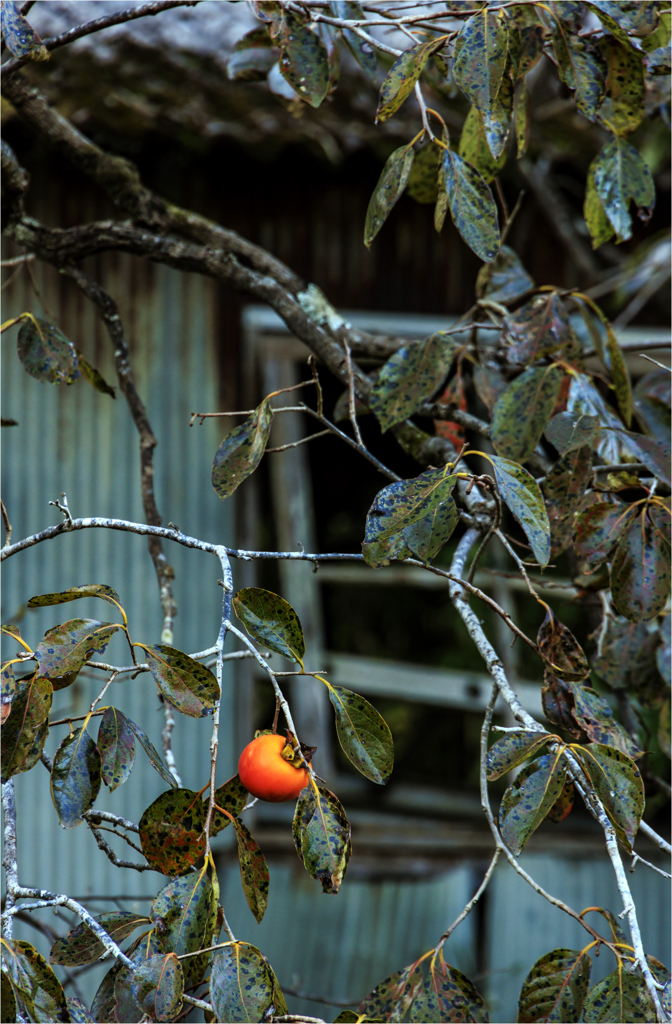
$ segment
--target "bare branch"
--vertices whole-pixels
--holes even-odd
[[[167,9],[182,6],[195,6],[198,0],[159,0],[140,7],[132,8],[77,26],[57,36],[41,41],[48,51],[52,51],[85,36],[99,32],[110,27],[143,17],[156,15]],[[3,65],[0,73],[4,78],[10,75],[26,63],[31,58],[27,57],[18,57],[8,61]]]

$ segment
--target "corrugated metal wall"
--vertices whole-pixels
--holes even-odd
[[[216,410],[219,401],[217,346],[227,342],[215,336],[217,285],[203,278],[181,274],[128,257],[112,255],[90,262],[87,269],[117,299],[131,346],[137,383],[159,443],[155,453],[157,503],[165,524],[172,520],[186,533],[215,542],[233,543],[232,503],[221,504],[210,484],[210,466],[222,429],[211,419],[202,427],[188,428],[191,410]],[[61,514],[47,504],[65,490],[74,516],[103,516],[142,521],[138,438],[122,394],[114,401],[81,379],[70,387],[54,387],[29,377],[17,358],[16,327],[2,336],[3,417],[17,419],[19,426],[3,430],[2,492],[16,540],[57,522]],[[3,563],[2,622],[19,621],[23,636],[34,646],[49,627],[73,617],[114,618],[108,605],[91,599],[56,608],[21,612],[29,596],[90,582],[108,583],[117,590],[127,611],[133,639],[160,643],[161,615],[156,580],[145,537],[91,529],[60,537],[20,553]],[[21,882],[79,896],[153,894],[166,882],[159,874],[117,870],[97,849],[88,829],[61,830],[51,801],[46,771],[40,766],[16,778]],[[73,284],[48,267],[36,266],[32,273],[49,314],[42,310],[25,269],[4,294],[4,319],[26,310],[55,322],[112,384],[116,383],[110,342],[94,311]],[[221,609],[220,566],[215,557],[167,543],[166,554],[175,571],[175,594],[179,609],[174,631],[174,646],[191,653],[213,645],[218,632]],[[211,719],[195,720],[176,714],[173,748],[184,785],[197,789],[207,783]],[[115,683],[105,698],[143,726],[160,750],[163,713],[150,675]],[[105,789],[95,804],[138,822],[142,810],[166,788],[139,748],[132,778],[111,796]],[[226,670],[220,743],[220,781],[235,772],[233,672]],[[99,682],[84,678],[55,695],[52,719],[84,713],[100,688]],[[128,648],[115,636],[103,660],[129,665]],[[15,933],[48,952],[49,943],[29,926],[19,923]],[[67,725],[54,728],[45,748],[50,757],[67,732]],[[138,861],[143,858],[108,835],[119,856]],[[37,215],[46,218],[53,196],[45,195]],[[99,723],[94,719],[89,730],[96,737]],[[13,657],[13,641],[2,647]]]

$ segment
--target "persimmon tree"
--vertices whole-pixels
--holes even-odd
[[[479,745],[481,801],[493,840],[492,861],[475,896],[430,949],[383,981],[338,1021],[487,1021],[487,1006],[471,980],[449,963],[448,938],[475,906],[502,858],[546,900],[576,921],[587,934],[583,949],[554,948],[536,962],[521,985],[519,1021],[668,1021],[670,971],[646,952],[622,857],[640,859],[640,834],[669,853],[669,844],[642,820],[646,792],[665,785],[650,770],[641,709],[658,714],[658,744],[669,755],[670,587],[670,380],[660,363],[633,387],[624,352],[606,315],[590,294],[534,281],[507,241],[519,204],[509,210],[497,178],[507,161],[524,160],[530,136],[530,98],[539,62],[551,65],[579,114],[603,133],[585,181],[585,223],[594,248],[632,238],[634,213],[646,223],[656,200],[649,164],[628,136],[659,113],[669,64],[670,12],[668,3],[542,2],[413,4],[254,0],[259,26],[234,42],[227,65],[231,79],[263,79],[288,102],[318,108],[337,87],[340,56],[347,49],[379,92],[378,123],[415,103],[417,130],[386,162],[363,224],[364,245],[370,246],[404,190],[433,207],[438,232],[449,215],[464,242],[483,262],[472,303],[455,325],[418,342],[367,334],[344,322],[322,292],[272,255],[221,225],[168,202],[145,186],[132,163],[100,148],[45,100],[29,70],[74,40],[121,22],[186,6],[179,2],[149,3],[40,41],[27,19],[32,3],[2,3],[4,96],[25,124],[87,175],[114,203],[118,218],[60,229],[39,223],[23,209],[30,180],[14,151],[2,143],[4,233],[24,252],[10,263],[43,260],[71,279],[100,313],[114,348],[118,384],[138,431],[145,522],[73,517],[64,494],[52,502],[62,519],[33,536],[14,540],[4,504],[5,559],[69,532],[100,528],[148,537],[163,619],[162,644],[138,640],[118,593],[102,582],[26,597],[29,607],[54,606],[93,596],[108,606],[108,621],[68,618],[39,639],[2,626],[17,650],[2,666],[2,771],[7,895],[2,920],[2,989],[5,1020],[172,1021],[199,1007],[207,1020],[293,1020],[272,967],[250,940],[233,936],[221,904],[211,839],[230,825],[237,838],[242,884],[253,917],[261,921],[270,893],[265,858],[244,820],[252,799],[237,775],[217,787],[219,693],[231,634],[267,675],[282,720],[281,758],[309,780],[297,798],[292,831],[298,857],[325,893],[339,893],[352,851],[346,809],[315,774],[276,673],[259,650],[274,651],[313,676],[300,620],[282,596],[257,587],[236,589],[236,559],[360,560],[374,571],[397,561],[441,576],[493,683]],[[274,417],[297,408],[356,451],[387,479],[362,523],[362,551],[350,553],[244,551],[164,527],[154,498],[152,455],[156,442],[133,372],[115,298],[80,268],[83,257],[118,250],[218,280],[271,306],[310,351],[310,400],[263,395],[254,411],[201,410],[193,418],[240,415],[214,455],[211,485],[227,501],[262,461]],[[13,776],[48,769],[55,814],[63,827],[88,827],[103,855],[123,870],[158,870],[167,878],[145,916],[116,910],[95,916],[71,896],[22,885],[16,821]],[[576,799],[582,801],[604,834],[605,857],[616,879],[623,907],[577,909],[541,888],[517,860],[542,820],[563,822]],[[211,719],[211,772],[198,793],[181,787],[166,727],[162,753],[120,707],[104,704],[110,682],[151,673],[167,713]],[[220,630],[209,650],[188,654],[172,647],[173,575],[166,550],[176,543],[219,559],[223,592]],[[393,741],[387,723],[367,700],[317,675],[328,691],[339,741],[355,769],[382,786],[393,771]],[[61,386],[83,377],[104,396],[115,391],[55,324],[27,310],[2,328],[18,328],[18,356],[33,378]],[[598,593],[603,615],[592,660],[534,586],[571,549],[581,593]],[[527,714],[477,613],[485,603],[537,657],[544,723]],[[488,545],[500,545],[539,609],[539,632],[532,638],[472,578]],[[131,774],[139,743],[164,786],[136,823],[95,808],[101,785],[115,791]],[[53,692],[71,685],[86,665],[104,680],[50,761],[43,752]],[[14,915],[64,906],[81,922],[52,945],[49,965],[30,943],[13,939]],[[415,476],[401,480],[362,439],[357,417],[370,414],[418,464]],[[91,1007],[67,995],[57,969],[103,959],[111,964]],[[120,861],[101,833],[103,821],[141,845],[142,861]],[[320,377],[332,373],[345,387],[341,427],[325,412]],[[458,138],[429,97],[469,106]],[[108,665],[100,659],[115,632],[128,641],[130,665]],[[603,948],[613,959],[613,973],[591,988],[591,958]],[[589,681],[591,669],[617,694],[620,720]],[[488,784],[520,768],[494,813]],[[493,708],[501,695],[517,725],[492,729]],[[452,538],[452,559],[447,569],[436,558]]]

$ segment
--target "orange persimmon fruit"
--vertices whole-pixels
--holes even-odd
[[[309,776],[305,768],[294,767],[281,754],[288,741],[278,734],[267,734],[259,736],[250,742],[241,753],[238,766],[238,773],[244,787],[255,797],[270,802],[280,802],[296,799],[303,788],[308,784]]]

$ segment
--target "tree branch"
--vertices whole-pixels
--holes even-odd
[[[149,3],[141,7],[131,8],[75,27],[55,37],[51,37],[41,42],[47,50],[51,51],[73,42],[78,39],[101,31],[110,27],[143,17],[156,15],[167,9],[182,6],[195,6],[200,0],[157,0],[157,2]],[[0,71],[1,76],[6,79],[31,59],[28,57],[17,57],[6,62]]]
[[[138,393],[130,361],[130,355],[123,326],[116,303],[108,293],[79,268],[63,266],[60,272],[71,278],[90,301],[96,306],[106,328],[114,349],[115,365],[120,388],[126,399],[134,423],[139,434],[140,448],[141,493],[144,512],[149,525],[160,526],[162,519],[157,507],[155,497],[153,456],[157,441],[149,422],[146,408]],[[172,588],[174,573],[163,552],[161,541],[158,537],[150,535],[148,546],[156,573],[163,616],[162,643],[173,644],[173,622],[178,610]]]

